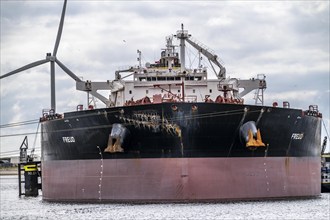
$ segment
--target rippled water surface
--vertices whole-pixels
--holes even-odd
[[[294,200],[258,201],[230,202],[222,203],[206,203],[184,204],[114,204],[86,204],[52,203],[42,201],[41,196],[34,198],[18,198],[18,181],[16,176],[0,176],[0,219],[97,219],[171,219],[175,220],[186,219],[200,219],[202,220],[213,219],[305,219],[330,220],[330,194],[323,194],[318,198]]]

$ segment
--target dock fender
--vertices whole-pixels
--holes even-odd
[[[130,132],[124,125],[117,123],[116,123],[112,125],[112,129],[110,134],[109,135],[108,143],[107,148],[103,151],[106,152],[113,153],[120,152],[124,152],[125,144],[127,144],[130,138]]]

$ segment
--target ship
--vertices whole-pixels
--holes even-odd
[[[217,54],[202,43],[192,37],[182,24],[177,33],[165,37],[165,47],[161,52],[159,61],[141,65],[141,51],[137,50],[139,64],[115,72],[115,79],[103,82],[83,81],[65,66],[56,56],[61,36],[67,1],[65,0],[53,54],[47,53],[46,58],[35,62],[1,76],[3,78],[27,69],[49,62],[51,66],[51,109],[43,112],[40,122],[41,126],[42,174],[42,196],[44,201],[97,202],[192,202],[307,197],[321,196],[321,160],[320,156],[322,115],[319,111],[317,105],[310,105],[306,110],[291,108],[289,102],[284,102],[281,106],[275,101],[272,106],[264,106],[263,93],[267,86],[264,74],[245,80],[227,77],[225,67]],[[86,109],[80,104],[75,111],[57,114],[55,100],[54,64],[59,65],[68,75],[76,81],[76,88],[87,93],[90,98],[96,98],[105,104],[106,108],[96,108],[89,99]],[[186,43],[196,49],[198,56],[208,60],[216,77],[212,79],[208,74],[208,69],[200,64],[195,68],[188,68],[185,63]],[[255,91],[255,104],[245,104],[244,95]],[[109,97],[103,96],[98,90],[109,90]],[[174,38],[180,42],[177,47],[173,42]]]
[[[330,193],[330,154],[325,154],[321,155],[322,160],[321,175],[321,192],[324,193]]]
[[[327,142],[327,137],[324,137],[321,153],[321,192],[324,193],[330,193],[330,152],[326,153],[325,151]]]

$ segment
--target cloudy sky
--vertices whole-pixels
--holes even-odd
[[[77,75],[85,80],[102,81],[114,78],[114,70],[137,64],[137,49],[141,50],[143,63],[157,60],[161,49],[165,44],[165,37],[176,33],[182,22],[191,35],[214,50],[224,62],[227,70],[227,76],[238,78],[250,78],[260,74],[266,74],[267,86],[265,93],[265,104],[270,105],[275,101],[280,102],[289,101],[291,107],[305,109],[311,104],[317,104],[323,115],[324,124],[329,133],[329,62],[330,58],[329,37],[329,1],[117,1],[90,1],[68,0],[67,9],[63,32],[57,55],[58,59]],[[45,58],[46,53],[53,52],[63,1],[12,1],[0,1],[1,15],[1,75],[27,64]],[[50,65],[48,63],[1,80],[0,79],[1,105],[1,125],[37,119],[41,116],[42,110],[50,107]],[[74,110],[78,104],[86,104],[86,94],[75,90],[75,82],[56,66],[56,91],[57,111],[61,113]],[[0,156],[4,156],[12,153],[19,148],[24,136],[5,137],[11,134],[34,133],[37,129],[37,123],[29,126],[6,128],[2,128],[0,140],[1,147]],[[36,141],[35,147],[40,149],[40,139],[35,140],[35,135],[29,135],[30,149]],[[252,95],[247,102],[253,104]],[[323,128],[322,138],[326,135]],[[97,107],[103,107],[100,101]],[[193,59],[189,57],[187,63]]]

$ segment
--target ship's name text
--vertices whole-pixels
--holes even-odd
[[[303,138],[304,134],[302,133],[293,133],[291,137],[291,139],[297,140],[301,140]]]
[[[75,142],[75,138],[71,136],[72,137],[62,137],[64,143],[74,143]]]

